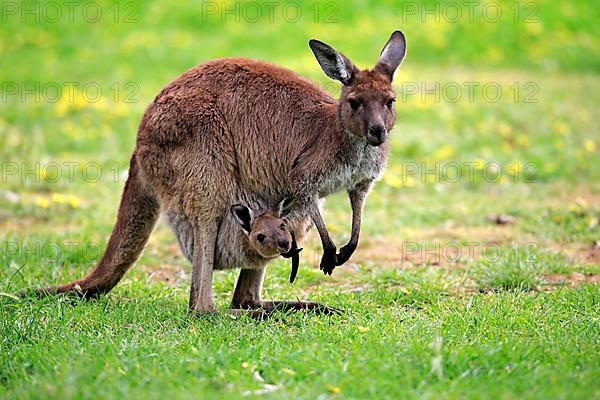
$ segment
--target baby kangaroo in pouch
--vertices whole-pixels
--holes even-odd
[[[278,215],[276,215],[270,210],[256,217],[254,212],[247,207],[239,204],[231,207],[231,210],[236,220],[240,225],[249,237],[250,246],[264,257],[269,258],[275,255],[280,255],[285,258],[291,258],[292,266],[290,277],[290,283],[293,283],[297,274],[299,266],[299,255],[303,248],[298,248],[295,233],[289,230],[283,217],[284,217],[282,209],[288,199],[284,199],[280,205]]]
[[[406,53],[405,36],[399,31],[394,31],[386,42],[374,67],[362,70],[331,46],[317,40],[310,40],[309,46],[325,74],[343,85],[338,101],[315,84],[289,70],[265,62],[239,58],[227,58],[210,60],[187,71],[166,86],[147,108],[140,123],[128,177],[121,200],[116,222],[103,255],[94,269],[85,278],[69,284],[41,290],[45,293],[79,292],[90,297],[110,291],[139,257],[161,213],[166,216],[184,254],[192,264],[189,310],[195,314],[215,311],[212,289],[212,277],[214,269],[241,268],[232,303],[233,308],[283,308],[327,310],[324,306],[309,302],[263,302],[260,294],[267,262],[281,255],[292,258],[292,282],[297,270],[298,243],[314,223],[324,248],[320,266],[327,275],[350,258],[358,245],[363,206],[370,189],[384,170],[389,152],[389,137],[396,118],[392,80]],[[338,252],[320,212],[322,198],[339,191],[347,192],[352,211],[352,228],[349,241]]]

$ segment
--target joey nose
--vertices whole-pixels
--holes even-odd
[[[374,125],[369,127],[367,136],[367,140],[370,145],[374,146],[378,146],[382,144],[386,140],[387,136],[387,131],[384,126],[380,125]]]
[[[290,246],[290,244],[288,240],[284,239],[279,239],[277,243],[279,248],[283,250],[288,251]]]

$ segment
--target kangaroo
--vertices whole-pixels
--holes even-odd
[[[217,59],[203,63],[185,72],[165,87],[147,108],[139,126],[129,174],[119,208],[116,222],[105,252],[95,269],[76,284],[84,292],[94,294],[105,293],[112,289],[138,257],[146,243],[161,210],[173,221],[186,227],[187,257],[192,261],[192,272],[189,308],[193,314],[215,311],[212,290],[212,276],[219,253],[239,244],[220,241],[220,227],[227,218],[229,205],[235,204],[241,192],[255,194],[269,204],[292,195],[297,203],[286,218],[299,221],[308,218],[316,227],[324,247],[320,267],[327,275],[350,258],[358,245],[362,211],[367,194],[384,169],[389,152],[388,137],[396,119],[392,79],[406,52],[405,36],[399,31],[394,31],[384,47],[373,69],[360,70],[346,57],[329,45],[314,39],[309,41],[309,45],[324,73],[342,84],[340,99],[336,101],[327,92],[292,71],[260,61],[239,58]],[[338,253],[319,210],[319,200],[341,190],[347,191],[352,209],[351,237]],[[233,305],[261,305],[259,291],[264,277],[264,269],[241,269],[235,289]],[[73,284],[57,288],[60,292],[73,290]],[[297,302],[292,307],[304,308],[305,304]]]
[[[290,283],[294,283],[299,267],[299,254],[303,248],[298,248],[296,235],[289,228],[283,218],[287,215],[286,208],[289,212],[289,199],[284,199],[279,205],[277,215],[270,211],[255,216],[255,213],[246,206],[238,204],[231,207],[231,210],[237,221],[249,237],[249,245],[256,251],[266,259],[276,257],[278,254],[285,258],[291,258],[292,266],[290,277]],[[303,227],[301,227],[299,238],[301,239],[310,227],[310,222],[305,220]],[[286,250],[284,254],[281,250]]]

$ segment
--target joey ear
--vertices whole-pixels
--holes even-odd
[[[251,229],[251,224],[254,217],[252,210],[243,205],[237,204],[232,206],[231,207],[231,211],[236,221],[243,229],[246,233],[250,233]]]
[[[345,85],[349,84],[358,70],[351,61],[332,47],[318,40],[310,39],[309,45],[325,74],[329,77],[340,82]]]
[[[390,82],[393,78],[394,73],[404,58],[406,53],[406,41],[402,32],[398,30],[393,32],[388,41],[382,50],[381,54],[377,63],[375,69],[389,77]]]
[[[282,200],[278,205],[278,214],[280,218],[283,218],[287,216],[295,205],[296,205],[297,201],[298,200],[294,197],[287,197]]]

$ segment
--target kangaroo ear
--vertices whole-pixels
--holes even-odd
[[[325,74],[329,77],[340,82],[345,85],[349,84],[358,70],[350,60],[330,46],[320,41],[311,38],[309,45]]]
[[[389,77],[390,81],[392,81],[394,73],[404,58],[406,53],[406,43],[404,35],[401,31],[394,31],[383,49],[377,64],[376,63],[375,69]]]
[[[232,206],[231,207],[231,211],[235,220],[242,228],[248,235],[251,230],[251,224],[254,217],[252,210],[243,205],[237,204]]]
[[[295,205],[296,205],[297,201],[295,197],[287,197],[282,200],[278,205],[278,213],[280,218],[283,218],[287,216]]]

